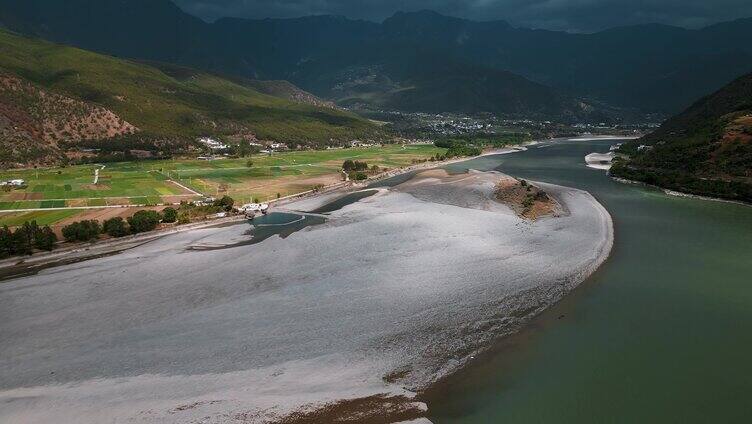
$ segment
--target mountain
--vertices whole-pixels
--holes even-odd
[[[575,97],[504,70],[462,60],[447,54],[441,45],[425,45],[422,40],[409,41],[401,38],[399,29],[384,25],[332,16],[316,16],[293,19],[242,20],[228,18],[209,24],[187,15],[167,0],[103,0],[99,1],[75,0],[65,4],[49,0],[0,0],[0,23],[16,31],[115,55],[143,60],[176,63],[238,78],[287,80],[319,96],[334,100],[343,105],[433,112],[500,113],[518,116],[577,120],[590,118],[596,107]],[[431,13],[424,21],[427,29],[437,17],[454,23],[454,19]],[[133,28],[138,28],[138,36],[132,38]]]
[[[361,45],[351,50],[339,50],[335,53],[323,54],[300,65],[295,81],[305,87],[344,106],[355,108],[370,108],[419,112],[459,112],[473,114],[487,112],[512,117],[555,118],[565,120],[585,119],[598,113],[592,105],[538,83],[533,82],[507,71],[466,63],[447,56],[440,52],[403,43],[372,45],[364,49]]]
[[[307,104],[315,106],[335,109],[336,105],[329,101],[323,100],[312,94],[303,90],[287,81],[283,80],[242,80],[243,85],[254,88],[261,93],[291,101],[296,103]]]
[[[123,57],[173,63],[221,74],[250,79],[287,80],[313,94],[343,103],[404,109],[503,113],[520,105],[522,114],[543,113],[555,118],[587,118],[591,116],[575,105],[585,103],[584,111],[600,111],[604,103],[619,109],[639,109],[646,113],[678,113],[697,98],[752,70],[752,19],[742,19],[693,30],[654,24],[623,27],[587,34],[516,28],[503,21],[478,22],[445,16],[429,11],[398,13],[380,23],[329,16],[257,20],[226,18],[209,24],[184,12],[167,0],[0,0],[0,25],[19,32]],[[548,86],[550,98],[562,99],[562,107],[543,104],[526,94],[540,91]],[[435,89],[449,93],[475,92],[456,102]],[[504,87],[520,86],[513,97]],[[434,66],[444,61],[447,66]]]
[[[0,72],[0,162],[3,166],[29,164],[27,163],[46,164],[56,163],[63,159],[63,144],[80,141],[105,139],[136,133],[138,129],[111,111],[102,107],[48,91],[21,78]]]
[[[625,144],[619,151],[630,156],[629,160],[617,162],[610,172],[616,176],[641,181],[695,194],[752,202],[752,74],[748,74],[735,80],[718,91],[699,100],[686,110],[668,120],[656,131],[638,140]]]
[[[298,99],[293,101],[261,93],[256,87],[273,85],[269,83],[232,81],[201,71],[167,65],[156,67],[0,31],[0,133],[2,137],[3,164],[48,163],[59,159],[64,150],[96,142],[104,149],[143,148],[167,151],[188,147],[199,136],[213,135],[231,141],[260,139],[309,144],[329,143],[360,137],[381,137],[382,130],[370,122],[351,113],[324,106],[313,105]],[[294,96],[303,96],[305,92],[298,90]]]
[[[653,24],[616,28],[591,34],[573,34],[564,32],[515,28],[503,21],[479,22],[441,16],[433,12],[398,13],[383,23],[385,37],[430,46],[438,46],[448,55],[496,69],[504,69],[566,92],[594,98],[623,107],[637,107],[649,112],[678,112],[706,93],[717,89],[743,73],[752,71],[752,45],[747,41],[752,33],[752,19],[742,19],[696,30]]]
[[[254,89],[260,93],[297,103],[329,108],[337,108],[333,103],[319,98],[312,94],[303,90],[287,81],[281,80],[260,80],[237,77],[227,77],[226,79],[243,86]],[[142,63],[156,68],[163,72],[169,76],[179,80],[188,80],[200,76],[201,72],[194,69],[169,63],[150,61],[141,61]]]
[[[197,18],[183,12],[169,0],[68,0],[64,1],[44,0],[0,0],[0,22],[8,29],[24,34],[36,36],[53,41],[115,56],[196,65],[205,70],[211,70],[214,43],[211,34],[211,26]]]

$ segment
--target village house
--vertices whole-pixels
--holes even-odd
[[[275,150],[285,150],[288,148],[286,144],[284,143],[271,143],[269,146],[270,149]]]
[[[11,179],[13,180],[9,180],[2,182],[0,182],[0,186],[21,187],[26,185],[25,180],[21,179]]]
[[[202,137],[197,140],[201,143],[213,150],[223,150],[229,148],[229,146],[213,138],[209,137]]]

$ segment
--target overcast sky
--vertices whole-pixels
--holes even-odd
[[[411,11],[430,9],[444,14],[479,20],[504,19],[517,26],[577,31],[593,31],[616,26],[655,22],[695,28],[716,22],[752,16],[752,0],[173,0],[186,11],[209,21],[226,16],[254,18],[277,17],[296,17],[315,14],[334,14],[380,22],[397,11]]]

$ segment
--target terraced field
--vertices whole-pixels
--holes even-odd
[[[39,223],[52,224],[82,213],[88,208],[92,209],[110,206],[156,205],[194,199],[197,192],[212,196],[228,194],[243,203],[255,198],[265,200],[309,190],[317,186],[341,182],[340,170],[344,160],[349,159],[362,161],[384,168],[402,167],[445,151],[432,145],[390,145],[381,147],[285,152],[239,159],[199,160],[171,160],[113,163],[100,170],[98,184],[93,184],[95,170],[101,165],[85,165],[62,168],[0,171],[0,180],[23,179],[28,183],[27,188],[0,193],[0,225],[16,225],[35,218]],[[30,209],[52,209],[39,211]]]

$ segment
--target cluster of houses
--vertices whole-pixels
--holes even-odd
[[[202,137],[197,140],[212,150],[224,150],[229,148],[229,146],[213,138],[209,137]]]
[[[289,150],[289,146],[285,143],[277,142],[267,144],[263,144],[255,142],[249,142],[248,145],[255,148],[258,148],[260,153],[269,154],[279,151]],[[202,137],[197,140],[212,151],[219,151],[229,149],[230,146],[218,140],[211,137]],[[349,142],[349,147],[377,147],[382,145],[376,142],[370,141],[353,140]],[[197,159],[206,160],[218,159],[214,156],[201,156]],[[342,146],[337,147],[327,146],[327,149],[338,148],[342,148]]]
[[[366,142],[358,140],[353,140],[350,142],[350,146],[354,148],[357,147],[369,147],[380,146],[381,144],[373,142]]]
[[[218,140],[211,137],[201,137],[197,141],[213,151],[219,151],[229,149],[230,146]],[[284,143],[272,143],[266,146],[262,144],[253,142],[248,142],[249,146],[254,147],[259,149],[261,153],[271,153],[275,151],[287,150],[288,146]],[[211,159],[211,157],[200,157],[206,159]]]
[[[0,182],[0,186],[7,187],[15,188],[16,187],[22,187],[26,186],[26,184],[25,180],[21,179],[11,179],[13,180],[9,180]]]
[[[275,151],[288,150],[288,146],[284,143],[270,143],[267,148],[263,149],[260,150],[260,153],[265,153],[269,154],[275,152]],[[257,143],[251,143],[251,146],[263,147],[263,146]]]

